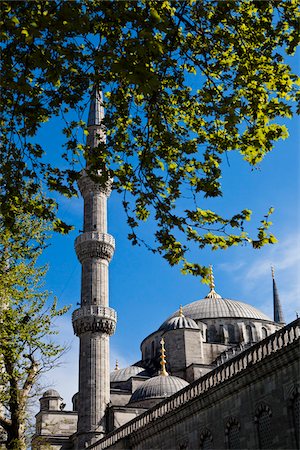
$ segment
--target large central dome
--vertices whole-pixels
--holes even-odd
[[[215,297],[211,298],[207,298],[190,303],[183,307],[183,311],[184,315],[197,321],[198,320],[220,318],[242,318],[263,320],[268,321],[273,321],[262,312],[250,305],[239,301],[223,298],[219,298]],[[178,315],[178,311],[175,311],[167,320]]]

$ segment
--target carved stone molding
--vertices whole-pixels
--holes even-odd
[[[108,180],[104,185],[102,185],[94,181],[87,175],[85,171],[83,171],[81,177],[78,181],[78,186],[82,196],[84,197],[90,194],[91,193],[102,193],[106,195],[106,197],[109,197],[111,192],[112,183],[112,179]]]
[[[75,250],[78,258],[81,263],[85,260],[91,258],[98,258],[103,259],[110,262],[114,253],[115,245],[115,240],[111,235],[102,233],[94,232],[86,232],[76,238],[75,243]]]
[[[116,313],[112,308],[100,306],[91,306],[89,307],[83,307],[78,309],[73,312],[72,317],[72,321],[74,332],[77,336],[79,336],[87,332],[98,333],[103,333],[107,334],[111,336],[115,331],[117,318]]]

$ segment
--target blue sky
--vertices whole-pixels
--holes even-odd
[[[278,142],[273,150],[254,171],[239,155],[228,154],[228,162],[223,162],[223,197],[211,200],[200,206],[230,216],[246,207],[254,211],[250,229],[255,230],[263,216],[271,206],[275,208],[272,231],[279,240],[278,244],[255,250],[250,246],[237,247],[223,251],[212,252],[208,249],[200,251],[192,247],[191,255],[194,261],[208,265],[213,264],[217,292],[224,297],[243,301],[255,306],[272,318],[272,283],[270,265],[274,265],[278,288],[286,321],[292,321],[296,316],[296,310],[300,312],[299,295],[300,243],[299,229],[300,219],[299,199],[300,187],[299,175],[300,163],[299,155],[300,129],[298,119],[286,121],[291,136],[287,140]],[[108,203],[109,233],[116,238],[116,251],[110,266],[110,305],[119,313],[116,333],[111,339],[111,369],[118,358],[121,368],[140,359],[139,344],[146,336],[158,328],[163,321],[181,305],[204,298],[209,289],[193,276],[182,276],[179,267],[171,267],[158,255],[154,255],[142,247],[133,247],[127,239],[128,230],[120,198],[114,192]],[[67,403],[67,409],[71,408],[71,397],[77,391],[78,361],[78,339],[72,335],[71,315],[80,299],[80,278],[81,268],[74,251],[74,240],[82,228],[83,200],[60,198],[60,217],[75,225],[75,230],[67,236],[53,235],[49,246],[43,255],[41,262],[49,264],[46,287],[58,297],[60,305],[72,305],[69,313],[57,321],[57,327],[60,331],[59,341],[68,344],[71,350],[63,357],[61,366],[48,373],[42,383],[56,388]],[[59,149],[63,142],[56,127],[60,124],[53,120],[43,130],[41,136],[47,147]],[[142,232],[145,236],[153,232],[153,226],[147,223]]]

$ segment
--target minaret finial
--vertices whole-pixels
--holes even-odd
[[[275,275],[274,268],[275,267],[271,266],[271,270],[273,283],[273,300],[274,318],[274,322],[281,324],[285,323],[282,310],[281,303],[279,297],[278,291],[275,279]]]
[[[179,312],[179,317],[184,317],[183,309],[182,305],[180,305]]]
[[[215,285],[213,271],[213,267],[214,266],[210,265],[209,281],[210,287],[210,291],[207,295],[206,298],[221,298],[221,297],[215,290]]]
[[[274,266],[271,266],[271,272],[273,281],[275,279],[275,275]]]
[[[116,360],[115,369],[113,370],[119,370],[119,364],[117,358]]]
[[[163,337],[160,342],[161,346],[161,350],[160,363],[161,366],[160,375],[164,376],[168,376],[169,375],[167,371],[166,372],[166,367],[165,350],[164,344],[165,342]]]

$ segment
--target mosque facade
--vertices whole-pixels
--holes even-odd
[[[79,186],[84,202],[84,229],[75,242],[76,253],[82,267],[80,307],[73,312],[72,321],[75,335],[80,339],[79,360],[79,388],[73,399],[73,411],[65,411],[61,395],[54,389],[47,390],[40,399],[40,409],[36,416],[36,430],[32,442],[32,450],[85,450],[123,449],[146,450],[247,449],[298,449],[300,444],[299,433],[299,349],[300,323],[299,319],[285,325],[275,279],[273,272],[273,293],[274,315],[273,320],[254,307],[239,301],[223,298],[216,291],[212,269],[210,276],[210,290],[205,298],[181,307],[167,318],[158,329],[145,338],[141,344],[141,360],[128,367],[109,370],[109,339],[116,329],[117,314],[109,305],[108,280],[109,263],[114,253],[114,239],[107,231],[107,201],[112,186],[109,179],[104,187],[89,179],[88,170],[83,171]],[[93,147],[106,138],[100,127],[104,112],[101,103],[101,94],[96,91],[90,106],[88,122],[88,145]]]

